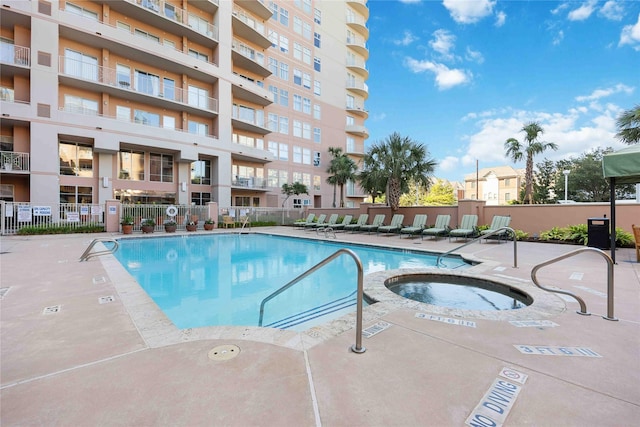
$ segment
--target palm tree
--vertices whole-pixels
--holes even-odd
[[[356,178],[357,165],[350,157],[343,153],[341,148],[337,147],[330,147],[328,150],[333,157],[326,172],[331,174],[326,181],[334,186],[333,207],[336,207],[336,186],[340,186],[340,207],[344,207],[344,185]]]
[[[377,197],[385,192],[387,184],[387,177],[383,170],[380,169],[380,165],[370,155],[366,155],[363,159],[363,168],[358,174],[356,178],[362,190],[371,196],[373,204],[375,202]]]
[[[386,177],[387,197],[387,202],[393,211],[398,210],[401,193],[408,191],[408,184],[410,180],[414,180],[428,189],[430,182],[430,178],[438,162],[428,157],[429,153],[426,147],[408,137],[403,137],[395,131],[383,141],[374,144],[370,149],[366,157],[371,157],[365,162],[371,162],[378,165],[378,169]]]
[[[618,133],[615,135],[624,143],[630,145],[640,142],[640,105],[636,105],[635,108],[625,111],[619,116],[616,123],[618,128]]]
[[[505,141],[504,145],[507,156],[511,158],[514,163],[521,161],[526,155],[525,184],[525,203],[532,204],[533,186],[533,156],[540,154],[549,149],[558,150],[557,144],[550,142],[544,142],[538,141],[538,137],[545,132],[538,122],[531,122],[524,125],[520,132],[525,132],[525,136],[524,140],[526,144],[520,143],[516,138],[510,138]]]

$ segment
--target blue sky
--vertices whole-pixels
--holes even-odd
[[[535,157],[536,164],[546,158],[557,160],[574,156],[597,147],[623,148],[615,137],[615,120],[621,112],[640,104],[640,1],[610,0],[606,1],[472,0],[369,0],[369,90],[367,127],[370,133],[366,146],[379,141],[396,131],[428,146],[431,156],[439,162],[435,175],[440,178],[462,181],[465,174],[474,173],[477,158],[480,168],[509,164],[521,168],[523,164],[512,164],[504,154],[503,142],[511,136],[523,141],[522,125],[537,120],[546,131],[540,140],[558,143],[559,149]]]

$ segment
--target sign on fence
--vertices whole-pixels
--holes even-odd
[[[19,205],[18,208],[18,221],[21,222],[30,222],[32,221],[32,217],[31,208],[30,206]]]
[[[49,206],[33,206],[33,216],[51,216],[51,207]]]

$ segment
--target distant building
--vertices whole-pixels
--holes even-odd
[[[488,205],[497,205],[508,204],[510,201],[518,199],[518,194],[524,182],[525,169],[516,169],[510,166],[496,166],[487,168],[480,169],[477,174],[473,173],[465,175],[464,190],[464,195],[466,199],[474,199],[485,200]]]

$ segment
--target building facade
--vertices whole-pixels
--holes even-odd
[[[281,185],[301,181],[310,193],[288,201],[289,205],[327,207],[332,203],[333,189],[326,181],[330,147],[340,147],[357,161],[363,156],[366,131],[368,8],[365,0],[324,1],[310,0],[279,1],[243,0],[181,0],[7,1],[2,2],[0,43],[1,173],[2,200],[53,205],[59,202],[98,204],[110,199],[133,203],[202,204],[214,200],[222,206],[249,206],[276,207],[282,205]],[[356,205],[365,197],[356,185],[347,186],[347,205]]]
[[[464,195],[466,199],[485,200],[487,205],[501,205],[508,204],[514,200],[518,200],[520,190],[524,182],[524,169],[516,169],[510,166],[498,166],[494,167],[480,169],[475,173],[465,175],[464,190]]]

